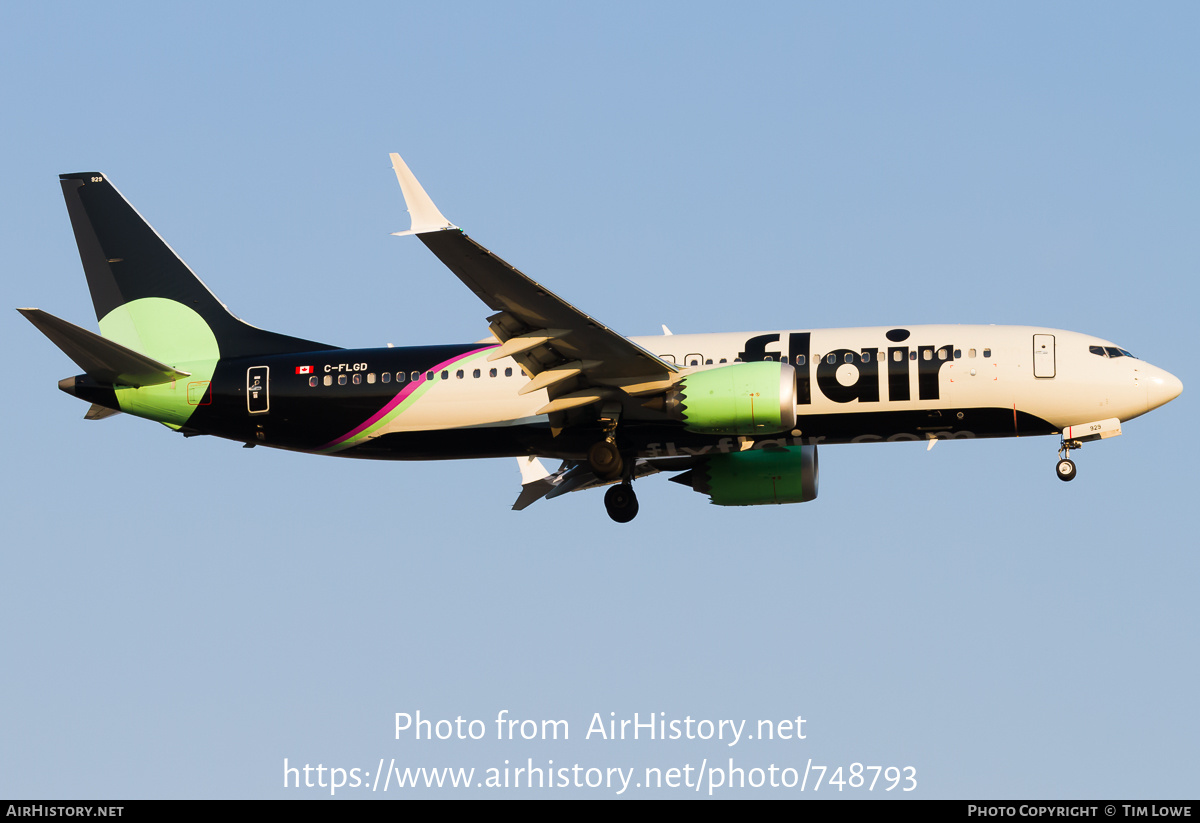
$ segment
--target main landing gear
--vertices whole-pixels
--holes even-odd
[[[610,518],[618,523],[627,523],[634,519],[638,513],[639,505],[631,483],[626,481],[610,487],[605,495],[605,505]]]
[[[605,506],[611,519],[619,523],[628,523],[637,515],[639,507],[637,499],[632,487],[633,463],[626,464],[612,438],[595,443],[588,451],[588,464],[594,474],[601,480],[611,480],[623,478],[619,484],[610,487],[605,495]]]
[[[628,523],[637,515],[639,508],[637,499],[632,487],[634,460],[627,465],[616,444],[615,433],[620,414],[620,407],[605,407],[600,420],[604,425],[604,438],[591,446],[587,454],[588,466],[598,479],[609,481],[623,478],[619,484],[610,487],[605,495],[605,507],[611,519],[619,523]]]
[[[1069,457],[1071,448],[1078,449],[1082,447],[1082,442],[1075,440],[1064,440],[1060,441],[1060,447],[1058,452],[1059,458],[1056,468],[1056,473],[1060,480],[1067,481],[1074,479],[1077,473],[1077,469],[1075,464]]]
[[[616,446],[615,439],[610,437],[596,443],[589,448],[587,458],[589,467],[598,478],[606,480],[612,480],[621,477],[624,466],[624,462]]]

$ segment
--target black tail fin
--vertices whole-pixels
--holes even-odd
[[[98,320],[104,337],[114,337],[138,350],[137,337],[161,338],[164,330],[161,326],[174,311],[159,312],[154,306],[168,306],[153,300],[136,311],[120,312],[107,325],[104,321],[116,310],[147,298],[170,301],[197,313],[216,339],[220,357],[326,350],[337,347],[259,329],[235,318],[101,173],[91,172],[60,175],[60,180]],[[146,324],[148,335],[142,335],[140,326]],[[115,334],[106,329],[106,325],[119,329]]]

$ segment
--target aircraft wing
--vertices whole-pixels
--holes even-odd
[[[598,478],[588,467],[586,463],[575,461],[564,461],[556,472],[549,472],[535,456],[516,457],[522,476],[522,491],[512,506],[513,510],[522,510],[543,497],[549,499],[571,492],[611,485],[622,481]],[[663,470],[645,458],[638,458],[633,468],[632,479],[648,476]]]
[[[677,367],[625,338],[556,295],[468,237],[441,214],[398,154],[392,153],[391,160],[412,219],[412,228],[396,235],[414,234],[495,313],[488,318],[491,331],[502,345],[489,356],[490,361],[512,356],[532,378],[520,393],[546,389],[552,401],[538,411],[547,415],[617,397],[619,388],[629,395],[651,390],[678,372]]]

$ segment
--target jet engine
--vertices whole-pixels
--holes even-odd
[[[668,392],[664,409],[671,418],[683,421],[688,431],[715,435],[764,435],[789,431],[796,426],[796,372],[790,364],[773,361],[737,363],[692,373],[683,378]]]
[[[681,475],[671,478],[675,482],[691,486],[695,491],[709,494],[712,504],[728,506],[794,503],[811,501],[817,497],[819,476],[816,445],[749,450],[742,452],[712,455],[701,465]]]

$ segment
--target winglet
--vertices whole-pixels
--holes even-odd
[[[390,157],[409,212],[411,216],[411,228],[407,231],[392,233],[397,237],[458,228],[442,215],[398,153],[391,153]]]

